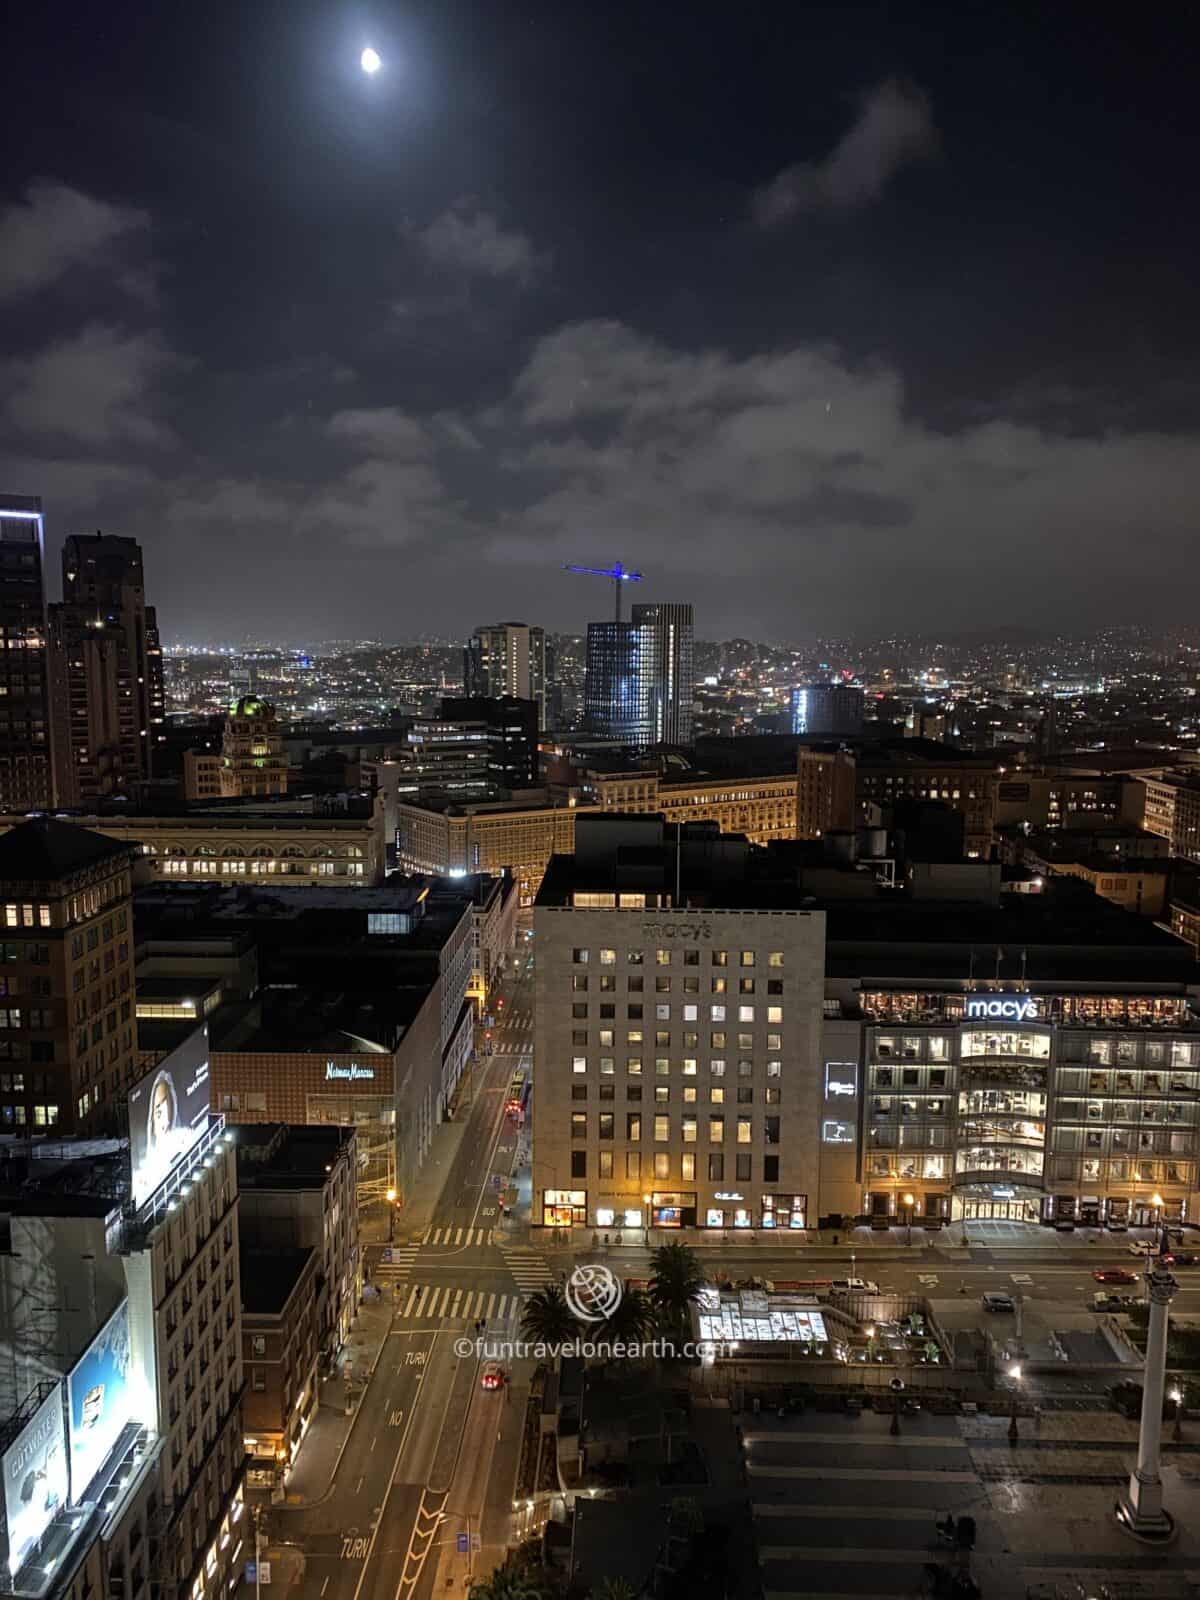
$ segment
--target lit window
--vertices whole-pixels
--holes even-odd
[[[599,952],[599,961],[601,965],[606,966],[616,965],[616,950],[601,948]]]
[[[726,1014],[726,1008],[724,1004],[712,1004],[710,1007],[710,1020],[715,1021],[724,1021]]]
[[[767,1019],[768,1023],[780,1024],[783,1020],[783,1010],[782,1006],[772,1005],[767,1007]]]
[[[755,964],[755,952],[752,950],[742,950],[740,956],[740,965],[744,967],[753,967]]]
[[[724,1116],[709,1116],[709,1142],[721,1143],[724,1138]]]
[[[772,967],[782,967],[784,963],[783,951],[771,951],[768,956],[768,965]]]
[[[685,1115],[682,1119],[682,1138],[685,1143],[691,1143],[696,1142],[697,1134],[697,1118],[693,1115]]]
[[[736,1140],[739,1144],[750,1143],[752,1138],[752,1125],[750,1120],[739,1118],[737,1122]]]
[[[738,1009],[738,1018],[739,1022],[753,1022],[755,1018],[755,1009],[753,1005],[740,1005]]]
[[[655,1142],[668,1142],[670,1138],[670,1116],[663,1114],[656,1114],[654,1118],[654,1136]]]
[[[580,1056],[574,1056],[572,1062],[572,1070],[574,1074],[582,1074],[586,1073],[587,1067],[587,1061],[586,1057]]]

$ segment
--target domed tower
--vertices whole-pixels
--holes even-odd
[[[244,696],[230,706],[224,727],[220,771],[221,794],[223,798],[281,795],[287,792],[287,764],[274,706],[254,696]]]

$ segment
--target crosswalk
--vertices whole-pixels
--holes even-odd
[[[534,1290],[555,1281],[555,1276],[538,1251],[524,1247],[502,1247],[501,1252],[507,1267],[520,1289],[527,1291]]]
[[[429,1227],[422,1236],[420,1243],[424,1245],[438,1245],[454,1247],[474,1245],[483,1246],[490,1244],[492,1230],[488,1228],[459,1226]]]
[[[461,1318],[473,1321],[483,1318],[490,1323],[496,1320],[505,1320],[519,1313],[526,1297],[518,1293],[504,1293],[441,1285],[409,1285],[402,1303],[398,1302],[394,1314],[398,1319],[413,1320],[436,1318]]]

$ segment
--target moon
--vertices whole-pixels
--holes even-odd
[[[362,51],[360,62],[363,72],[369,76],[375,75],[382,67],[381,57],[373,47],[368,46]]]

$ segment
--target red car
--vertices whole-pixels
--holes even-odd
[[[1112,1267],[1097,1270],[1093,1273],[1093,1277],[1096,1282],[1104,1284],[1131,1285],[1138,1282],[1138,1276],[1123,1267]]]
[[[484,1366],[480,1378],[481,1388],[487,1391],[494,1391],[502,1388],[504,1380],[503,1371],[499,1363],[492,1361],[487,1361]]]

